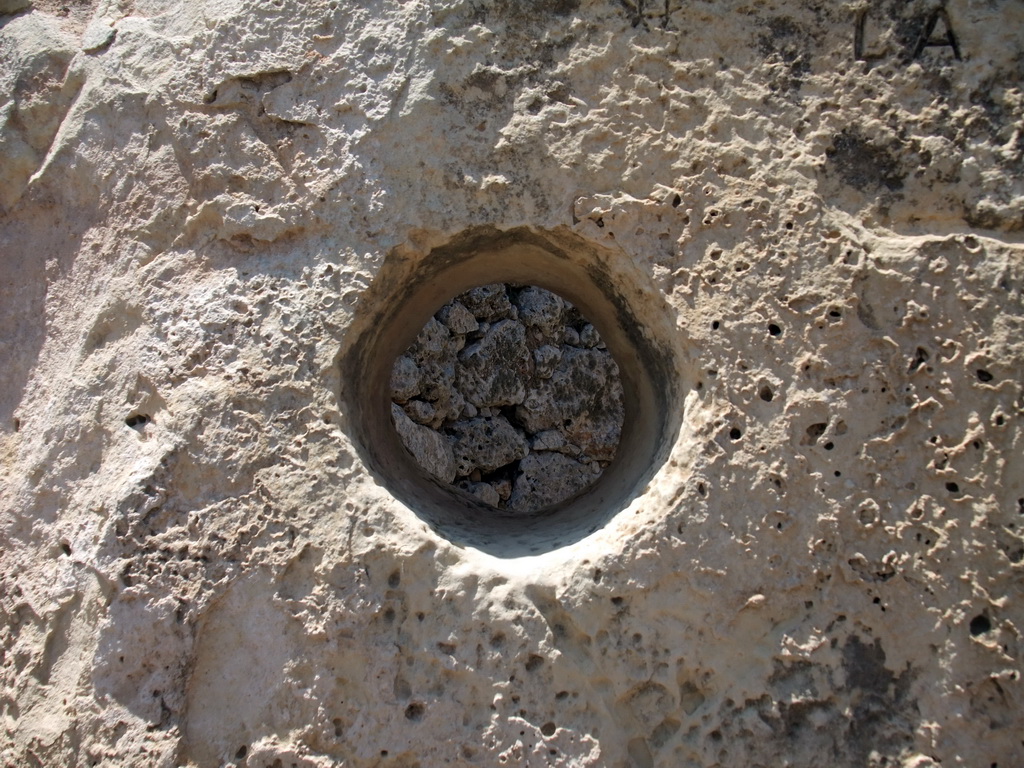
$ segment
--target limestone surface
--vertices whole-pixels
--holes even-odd
[[[289,768],[811,766],[968,767],[1024,765],[1024,129],[1024,5],[1017,0],[867,0],[849,3],[707,0],[368,0],[11,0],[0,7],[0,766]],[[528,343],[513,363],[545,371],[553,397],[562,381],[589,374],[594,339],[580,327],[531,350],[530,333],[548,327],[550,304],[480,288],[495,284],[544,285],[596,323],[621,372],[625,417],[616,460],[567,507],[544,515],[492,509],[496,497],[516,506],[605,428],[598,419],[570,436],[540,420],[528,444],[529,491],[467,478],[457,499],[405,452],[391,421],[392,395],[425,404],[400,411],[425,436],[474,407],[480,420],[538,413],[515,386],[472,366],[473,346]],[[468,289],[481,289],[432,321],[427,340],[393,368],[439,305]],[[461,374],[479,402],[453,395]]]

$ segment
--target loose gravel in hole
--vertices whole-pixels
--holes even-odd
[[[402,442],[420,466],[440,480],[493,507],[519,513],[531,513],[571,498],[594,483],[615,456],[623,423],[623,393],[617,365],[596,330],[573,305],[552,292],[533,286],[493,284],[474,288],[448,302],[428,321],[413,344],[394,363],[391,380],[392,419]]]

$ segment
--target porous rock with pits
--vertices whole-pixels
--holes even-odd
[[[454,481],[465,459],[457,459],[449,442],[442,435],[428,427],[416,423],[396,404],[392,404],[393,422],[405,446],[415,458],[418,464],[430,473],[444,482],[450,483]]]
[[[588,465],[560,453],[551,451],[535,451],[526,456],[519,464],[518,477],[515,483],[507,507],[514,511],[530,511],[544,506],[553,498],[560,500],[569,498],[593,483],[600,472],[600,466],[595,463]]]
[[[516,407],[515,412],[518,421],[531,435],[552,429],[563,432],[570,443],[578,446],[589,457],[607,462],[613,458],[621,429],[623,414],[621,387],[615,384],[618,380],[618,368],[608,351],[596,349],[580,349],[565,344],[558,364],[548,376],[538,379],[535,385]]]
[[[502,415],[461,420],[454,423],[446,430],[457,464],[457,475],[467,476],[476,471],[488,473],[522,458],[528,453],[529,447],[524,437]]]
[[[427,472],[492,506],[521,513],[534,512],[570,498],[595,481],[615,456],[623,421],[623,394],[617,366],[595,329],[566,300],[539,287],[491,284],[475,287],[445,304],[428,322],[410,349],[396,360],[391,375],[392,399],[409,420],[435,428],[449,443],[427,439],[404,422],[394,422],[407,449]],[[460,414],[453,417],[448,403],[466,403]],[[531,452],[549,448],[559,453],[536,455],[524,462]],[[456,476],[451,478],[449,455],[455,455]]]
[[[503,319],[489,326],[480,339],[465,346],[458,356],[458,368],[457,381],[459,394],[478,408],[513,405],[522,401],[526,394],[526,380],[529,375],[530,352],[526,344],[525,332],[521,323],[510,319]]]
[[[398,402],[405,402],[409,415],[421,423],[426,423],[435,428],[441,425],[445,420],[457,417],[463,410],[465,401],[459,389],[455,387],[456,368],[455,356],[464,341],[460,336],[453,337],[447,327],[436,319],[431,317],[406,353],[396,361],[392,377],[392,397]],[[430,418],[424,421],[425,408],[417,407],[416,403],[424,401],[430,405]],[[414,389],[418,399],[414,400],[409,395]],[[415,366],[415,373],[410,369],[408,360]]]
[[[1022,161],[1024,4],[1016,0],[804,2],[583,0],[375,2],[208,0],[9,1],[0,15],[0,763],[4,766],[399,768],[772,766],[924,768],[1021,765],[1024,695],[1024,168]],[[519,279],[583,298],[561,267],[594,286],[586,305],[616,357],[633,412],[646,381],[665,398],[657,418],[626,425],[620,446],[651,430],[653,449],[639,456],[623,448],[569,519],[475,509],[472,514],[509,523],[488,539],[426,517],[416,493],[438,484],[390,471],[398,444],[387,391],[393,359],[348,367],[375,321],[405,339],[402,303],[439,272],[485,252],[525,258],[541,249],[551,270],[477,271],[480,283]],[[510,478],[462,485],[510,500]],[[544,431],[527,457],[571,450]],[[456,421],[476,405],[438,400],[431,407]],[[376,402],[379,431],[365,430],[361,416]],[[616,473],[633,460],[638,471],[619,485]],[[374,402],[355,384],[372,375]],[[587,329],[566,328],[586,348]]]

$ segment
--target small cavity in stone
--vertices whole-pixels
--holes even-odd
[[[392,419],[401,441],[419,465],[437,479],[494,508],[527,514],[566,500],[594,484],[615,456],[624,417],[623,394],[618,367],[597,331],[572,304],[552,292],[533,286],[493,284],[476,287],[452,299],[429,320],[411,346],[393,362],[391,381]]]

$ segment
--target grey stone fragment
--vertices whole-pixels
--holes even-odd
[[[453,300],[447,304],[436,314],[436,318],[442,323],[454,334],[465,334],[478,330],[479,323],[475,316],[458,300]]]
[[[410,350],[417,361],[442,359],[450,353],[451,345],[451,335],[448,329],[435,318],[431,317],[420,332]]]
[[[501,503],[507,502],[512,492],[512,481],[506,477],[492,482],[489,484],[494,488],[498,495]]]
[[[436,429],[440,427],[445,422],[459,418],[465,408],[466,402],[461,392],[456,389],[452,389],[446,398],[437,400],[433,403],[436,410],[435,416],[430,425]]]
[[[458,384],[465,398],[478,407],[512,405],[522,401],[526,393],[524,378],[529,369],[530,354],[525,342],[525,332],[522,324],[512,320],[503,320],[493,325],[479,342],[467,346],[459,355]]]
[[[540,378],[549,378],[561,359],[562,355],[561,348],[551,345],[543,345],[534,350],[533,355],[535,366],[535,375]]]
[[[414,423],[398,405],[392,403],[392,418],[397,432],[403,444],[421,467],[443,482],[450,483],[456,478],[456,464],[449,442],[444,436],[432,429]]]
[[[568,441],[564,432],[559,429],[550,429],[535,434],[530,442],[530,447],[532,451],[556,451],[571,456],[577,456],[582,453],[582,449],[578,446]]]
[[[419,397],[430,402],[434,406],[436,413],[430,426],[438,427],[447,419],[457,418],[461,414],[465,401],[455,384],[457,344],[446,327],[432,316],[406,354],[412,359],[419,369]]]
[[[404,405],[404,410],[409,417],[414,421],[420,424],[431,425],[435,422],[437,415],[437,409],[430,403],[426,401],[417,399],[412,399]]]
[[[463,304],[478,320],[492,322],[513,317],[513,308],[508,296],[506,285],[498,283],[477,287],[461,295],[459,299]]]
[[[616,453],[624,410],[618,369],[596,330],[570,303],[543,289],[489,284],[460,295],[436,313],[404,355],[396,361],[392,379],[393,401],[401,405],[413,426],[429,427],[447,441],[459,487],[488,505],[511,509],[514,494],[516,512],[533,511],[559,502],[595,481]],[[423,454],[443,455],[435,445],[415,448]],[[524,471],[515,477],[507,471],[515,465]]]
[[[600,336],[596,329],[593,325],[588,323],[579,331],[580,344],[585,348],[592,348],[597,347],[601,340]]]
[[[527,287],[520,291],[516,298],[516,304],[520,320],[528,327],[537,328],[544,336],[554,336],[558,328],[562,323],[565,302],[560,297],[553,293],[536,287]]]
[[[566,348],[561,361],[549,379],[539,381],[516,409],[516,418],[529,434],[551,429],[561,429],[569,441],[581,447],[590,459],[611,460],[614,456],[619,440],[624,410],[617,366],[609,353],[594,349],[589,350]]]
[[[565,446],[567,442],[563,433],[556,429],[551,429],[536,433],[530,443],[530,448],[535,451],[544,450],[557,450]]]
[[[491,472],[527,455],[529,448],[525,438],[503,417],[498,416],[487,418],[479,418],[456,423],[448,430],[459,476],[468,475],[477,468],[483,472]]]
[[[547,452],[532,452],[520,462],[520,473],[514,483],[511,495],[507,504],[508,509],[519,512],[530,512],[568,499],[594,482],[595,476],[588,466],[559,453]]]
[[[501,498],[498,492],[491,484],[483,482],[476,482],[464,481],[457,484],[459,488],[480,501],[491,506],[496,507],[500,504]]]
[[[394,363],[390,383],[392,400],[403,403],[420,393],[420,372],[418,367],[412,359],[406,355],[401,355]]]

